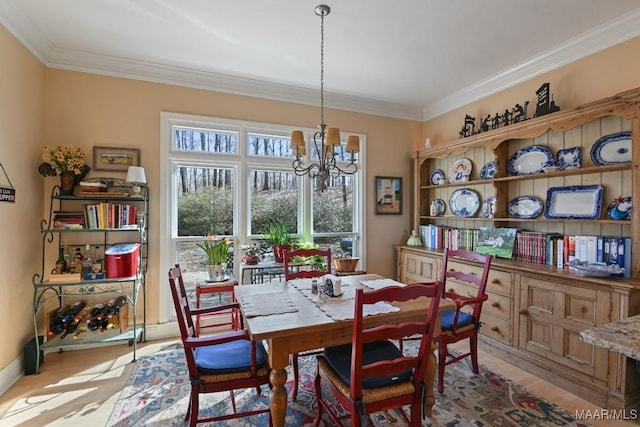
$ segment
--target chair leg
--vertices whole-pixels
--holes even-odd
[[[471,336],[470,339],[470,349],[472,364],[472,371],[476,374],[478,374],[479,370],[478,365],[478,358],[477,351],[478,341],[478,337],[477,332]]]
[[[320,423],[322,415],[322,411],[323,407],[321,403],[321,380],[319,370],[319,366],[316,371],[316,374],[315,378],[314,383],[316,402],[318,407],[317,410],[317,414],[314,420],[314,427],[318,427]]]
[[[293,400],[297,400],[298,387],[299,377],[298,354],[299,353],[293,353],[291,357],[291,361],[293,368],[294,377],[294,381],[292,389],[292,396]]]
[[[199,394],[198,389],[192,386],[191,391],[191,396],[190,405],[189,412],[190,410],[189,427],[196,427],[197,422],[199,414]]]
[[[446,356],[447,352],[446,345],[440,337],[438,344],[438,391],[441,395],[444,390],[444,372],[446,361]]]
[[[232,405],[233,411],[235,413],[237,413],[235,398],[235,395],[233,390],[230,390],[230,397]]]

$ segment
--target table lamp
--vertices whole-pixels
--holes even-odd
[[[130,196],[138,197],[142,196],[140,195],[141,185],[146,184],[146,177],[145,172],[143,167],[137,166],[129,166],[126,177],[126,182],[131,183],[133,192]]]

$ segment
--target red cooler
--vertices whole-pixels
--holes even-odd
[[[117,244],[112,246],[105,251],[106,267],[106,278],[118,278],[131,277],[136,275],[138,271],[140,259],[140,243],[127,243],[125,244]]]

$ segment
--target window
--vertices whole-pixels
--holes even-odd
[[[293,127],[246,122],[162,112],[161,123],[161,211],[160,216],[162,240],[160,265],[167,266],[180,263],[187,286],[193,286],[197,280],[206,278],[208,269],[204,253],[197,246],[207,234],[224,236],[235,242],[228,264],[229,272],[237,274],[237,264],[240,260],[236,244],[259,240],[270,219],[281,219],[297,240],[314,243],[338,251],[361,255],[363,222],[364,186],[358,175],[364,176],[364,149],[360,152],[358,172],[354,175],[343,175],[329,179],[328,189],[321,193],[315,192],[308,176],[296,176],[292,168],[293,157],[290,145],[290,133]],[[167,289],[163,288],[160,305],[161,321],[167,321],[173,314]],[[336,149],[338,162],[348,163],[351,156],[344,151],[344,144]],[[307,130],[306,141],[312,141],[313,130]],[[307,147],[307,153],[312,153],[311,147]],[[314,158],[311,154],[307,162]]]

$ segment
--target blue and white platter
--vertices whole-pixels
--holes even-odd
[[[546,147],[534,145],[522,148],[515,153],[509,158],[507,166],[509,174],[517,176],[520,175],[527,175],[541,172],[544,164],[554,160],[551,152]]]
[[[620,132],[600,137],[593,145],[590,152],[591,159],[595,165],[606,165],[630,162],[631,160],[631,151],[632,147],[631,132]]]
[[[495,196],[491,196],[489,197],[483,201],[482,206],[482,213],[483,217],[488,218],[493,218],[494,215],[496,210],[496,206],[497,200]]]
[[[449,201],[449,207],[452,214],[456,216],[471,217],[475,215],[480,207],[480,203],[478,193],[470,189],[458,189],[451,194]]]
[[[543,209],[543,205],[541,201],[534,196],[524,195],[515,198],[509,201],[507,208],[509,213],[513,218],[524,219],[531,219],[535,218],[541,214]]]
[[[436,216],[443,216],[446,210],[446,204],[444,200],[442,199],[434,199],[434,204],[436,208]]]
[[[480,172],[480,179],[485,180],[493,179],[496,173],[496,165],[495,161],[490,161],[483,166]]]
[[[469,180],[472,170],[472,163],[470,159],[464,158],[465,159],[460,159],[454,162],[450,169],[448,178],[450,183],[456,183],[465,182]]]
[[[552,187],[547,190],[545,217],[548,219],[595,219],[599,218],[601,209],[603,188],[601,185],[591,185],[589,186],[580,186]]]
[[[571,148],[559,150],[556,155],[557,160],[556,161],[557,166],[562,170],[566,169],[581,168],[581,147],[577,146]]]
[[[430,181],[431,185],[438,185],[445,184],[446,180],[445,175],[443,171],[439,169],[437,169],[432,172],[430,176]]]

